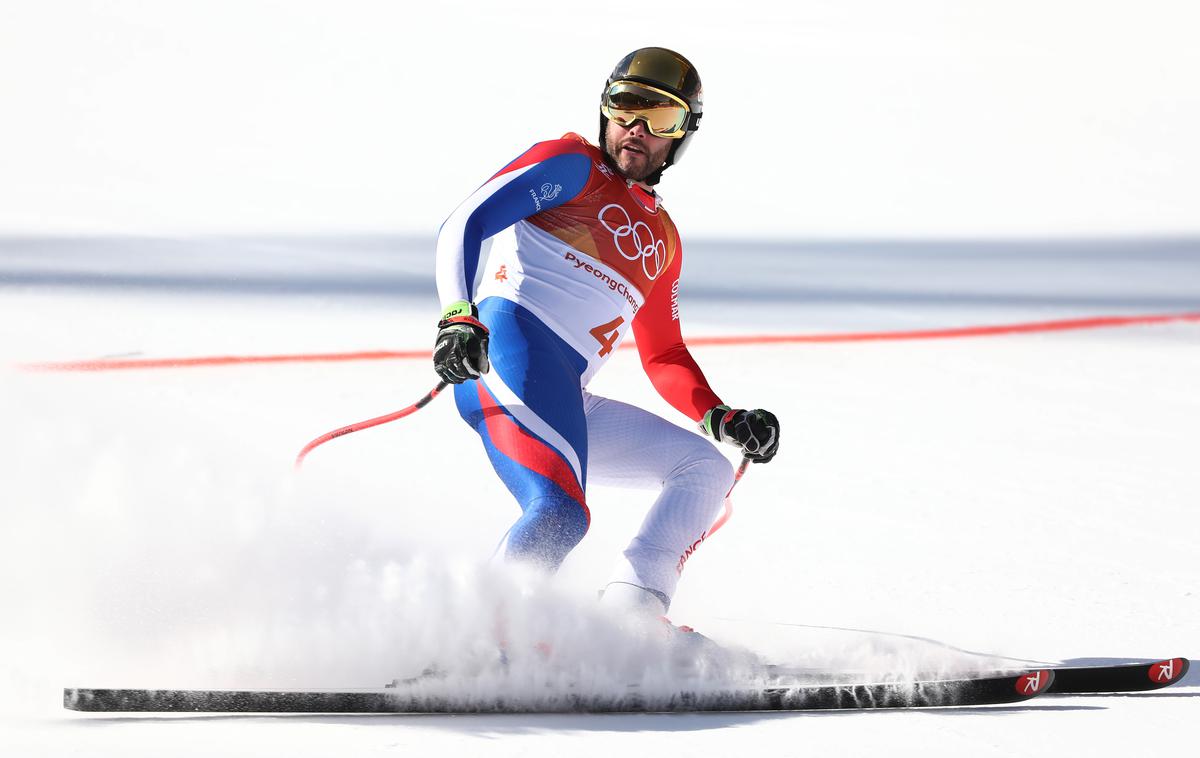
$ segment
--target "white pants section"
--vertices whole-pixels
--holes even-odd
[[[660,491],[633,540],[625,549],[610,580],[646,588],[670,600],[675,591],[681,572],[683,556],[706,532],[717,517],[734,479],[733,467],[711,441],[638,407],[584,392],[584,407],[588,428],[587,484]]]

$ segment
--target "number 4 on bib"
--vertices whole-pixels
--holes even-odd
[[[601,357],[605,356],[613,350],[620,333],[619,328],[624,322],[624,318],[619,316],[613,320],[595,327],[590,330],[590,334],[600,343],[601,347],[597,354]]]

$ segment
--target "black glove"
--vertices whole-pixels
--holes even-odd
[[[488,349],[489,331],[477,318],[478,312],[474,305],[464,301],[455,304],[448,308],[439,323],[433,358],[435,370],[442,379],[453,384],[459,384],[472,379],[476,379],[489,371]]]
[[[741,448],[745,456],[755,463],[767,463],[774,457],[778,449],[780,432],[779,422],[772,413],[759,409],[752,410],[732,409],[727,406],[721,405],[707,411],[699,429],[715,439]]]

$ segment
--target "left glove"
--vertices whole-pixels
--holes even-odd
[[[478,311],[474,305],[465,301],[461,301],[450,306],[439,322],[433,357],[435,370],[442,379],[453,384],[460,384],[489,372],[488,346],[489,330],[477,319]]]
[[[700,430],[708,434],[718,441],[740,447],[747,458],[756,463],[765,463],[770,461],[778,451],[780,431],[780,425],[773,413],[760,409],[751,410],[733,409],[724,405],[719,405],[708,411],[700,425]]]

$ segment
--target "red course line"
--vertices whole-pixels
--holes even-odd
[[[1107,316],[1012,324],[925,330],[807,335],[772,335],[687,338],[687,345],[699,346],[798,343],[820,343],[938,339],[1004,335],[1013,334],[1077,330],[1111,327],[1160,324],[1181,321],[1200,321],[1200,313],[1171,314],[1121,317],[1117,316]]]
[[[810,343],[843,343],[961,338],[1162,324],[1174,322],[1200,322],[1200,311],[1187,313],[1135,316],[1105,316],[1012,324],[908,331],[785,335],[737,335],[686,338],[689,347]],[[257,356],[222,356],[150,359],[122,359],[26,364],[23,369],[35,371],[102,371],[136,369],[181,368],[245,364],[335,362],[381,360],[431,359],[431,350],[409,350]],[[626,342],[618,349],[630,349],[635,346]]]
[[[429,358],[431,351],[373,351],[349,353],[300,354],[263,356],[219,356],[184,358],[142,359],[108,359],[54,363],[26,364],[24,369],[36,371],[100,371],[130,369],[165,368],[181,368],[243,364],[325,362]]]

